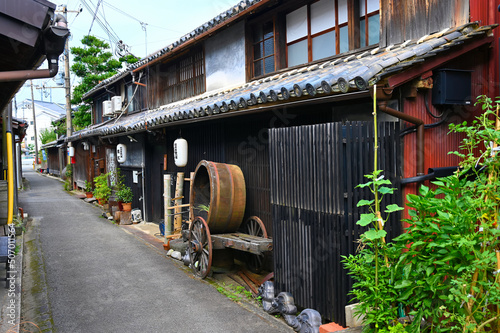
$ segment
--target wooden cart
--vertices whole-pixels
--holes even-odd
[[[198,165],[196,169],[190,192],[190,205],[191,215],[195,217],[190,225],[188,238],[189,244],[188,249],[191,267],[195,275],[204,278],[209,274],[212,263],[213,250],[229,248],[244,251],[246,262],[250,269],[257,270],[263,266],[264,252],[272,250],[272,240],[268,238],[266,229],[262,221],[257,216],[252,216],[242,223],[246,200],[246,192],[244,178],[240,168],[235,165],[211,162],[203,160]]]

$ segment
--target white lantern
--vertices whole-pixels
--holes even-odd
[[[118,144],[116,148],[117,155],[117,159],[118,163],[124,163],[126,160],[127,156],[127,152],[126,145],[122,144]]]
[[[183,167],[187,165],[188,157],[188,144],[186,140],[182,138],[179,138],[174,141],[174,161],[176,166],[179,167]]]
[[[68,154],[70,157],[74,157],[75,155],[75,148],[71,146],[68,148]]]

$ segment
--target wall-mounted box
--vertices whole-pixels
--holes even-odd
[[[472,71],[468,70],[448,69],[435,70],[433,77],[432,102],[433,105],[470,105],[472,100],[471,91],[471,75]]]

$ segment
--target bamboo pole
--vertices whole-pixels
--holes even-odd
[[[182,225],[182,214],[180,214],[182,210],[182,199],[179,199],[175,200],[175,206],[178,206],[177,207],[174,211],[176,215],[175,214],[174,223],[174,231],[180,230]],[[176,186],[175,197],[178,198],[183,197],[184,174],[183,172],[178,172],[177,175]]]
[[[172,217],[169,213],[168,209],[171,205],[171,176],[170,174],[166,174],[165,176],[164,174],[164,204],[165,208],[164,213],[165,241],[164,240],[165,245],[168,241],[168,238],[166,238],[172,234]]]
[[[192,187],[194,180],[195,173],[194,172],[190,172],[190,192],[191,194]],[[194,219],[194,215],[193,217],[194,212],[193,209],[189,209],[189,221],[193,221]],[[190,204],[191,206],[191,203]]]

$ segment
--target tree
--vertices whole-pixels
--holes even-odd
[[[59,136],[61,136],[66,135],[67,131],[66,130],[66,119],[65,117],[56,121],[52,121],[52,125],[55,129],[55,133]]]
[[[90,100],[83,100],[83,95],[89,91],[101,81],[106,79],[116,74],[122,62],[133,63],[139,60],[132,55],[128,55],[119,59],[114,59],[112,53],[109,51],[110,45],[104,41],[94,36],[87,35],[82,38],[81,43],[85,46],[81,47],[72,47],[71,52],[74,56],[74,63],[70,68],[76,76],[82,79],[80,84],[74,88],[72,101],[70,103],[78,105],[78,110],[74,112],[73,125],[76,130],[84,128],[91,124],[91,115],[89,111],[91,109]]]
[[[42,129],[39,135],[40,139],[42,144],[46,144],[46,143],[54,141],[57,139],[56,134],[53,129],[49,128],[44,128],[46,129]]]

